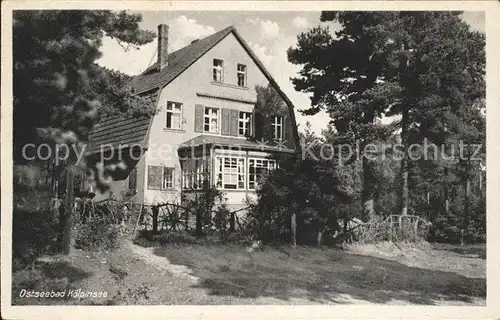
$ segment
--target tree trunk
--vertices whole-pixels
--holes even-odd
[[[445,179],[444,184],[444,189],[445,207],[445,212],[446,216],[449,216],[450,214],[450,209],[449,190],[448,181],[449,171],[447,167],[445,167],[444,170]]]
[[[74,164],[68,162],[66,173],[66,182],[65,205],[65,210],[63,234],[63,253],[66,255],[70,254],[72,245],[71,244],[71,238],[72,224],[74,204],[74,197],[73,182],[74,178],[75,168]]]
[[[229,222],[230,226],[230,232],[234,232],[235,230],[235,213],[233,212],[230,213],[230,218]]]
[[[323,234],[323,229],[319,229],[321,230],[318,230],[317,239],[317,246],[320,247],[322,242]]]
[[[197,238],[198,238],[202,237],[202,223],[203,215],[199,207],[196,211],[196,227],[195,234]]]
[[[402,116],[402,129],[401,136],[403,149],[404,153],[401,162],[401,184],[402,190],[401,188],[400,209],[401,207],[400,215],[408,215],[408,199],[409,195],[408,184],[408,174],[409,176],[408,167],[408,126],[409,118],[408,109],[404,109]]]
[[[461,231],[461,245],[465,245],[465,234],[468,228],[469,223],[469,219],[470,211],[469,213],[470,203],[470,180],[467,176],[467,178],[464,183],[465,194],[464,203],[464,215],[462,220]]]
[[[291,225],[292,239],[292,243],[293,247],[295,247],[297,243],[296,238],[297,225],[296,220],[296,215],[294,212],[291,216]]]
[[[372,169],[373,164],[364,156],[362,160],[363,170],[363,196],[362,194],[363,201],[363,220],[368,221],[375,219],[376,215],[374,207],[375,187],[375,181],[373,175],[373,167]]]

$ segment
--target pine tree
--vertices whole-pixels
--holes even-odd
[[[15,163],[23,163],[22,149],[25,144],[37,142],[41,139],[51,142],[68,142],[85,141],[88,133],[101,114],[115,111],[122,112],[131,109],[140,109],[141,101],[126,89],[127,77],[100,67],[95,62],[102,55],[99,50],[105,35],[117,40],[135,45],[141,45],[154,40],[154,33],[139,29],[140,15],[123,12],[71,10],[59,11],[48,10],[38,11],[22,11],[13,12],[13,59],[14,63],[13,82],[14,158]]]
[[[331,35],[328,28],[316,27],[307,32],[299,35],[297,47],[288,49],[288,58],[291,63],[304,65],[298,77],[292,79],[296,90],[311,93],[311,107],[303,113],[314,114],[323,108],[329,113],[336,130],[343,138],[342,144],[359,142],[361,153],[367,145],[389,136],[390,129],[379,125],[376,120],[380,118],[397,95],[399,90],[397,83],[387,77],[382,81],[388,63],[386,54],[382,49],[387,45],[380,36],[384,23],[391,20],[395,13],[350,12],[322,12],[321,21],[337,21],[343,26],[335,35]],[[374,202],[376,187],[372,161],[362,153],[363,173],[363,191],[364,215],[366,220],[375,218]]]
[[[97,65],[96,60],[102,55],[99,50],[105,35],[122,42],[138,45],[148,43],[154,39],[154,33],[140,29],[138,24],[142,19],[141,15],[99,10],[92,11],[76,10],[59,11],[49,10],[32,11],[20,10],[13,13],[13,59],[14,63],[13,78],[14,165],[25,163],[27,159],[23,155],[23,147],[29,143],[69,144],[74,145],[87,139],[87,135],[102,114],[138,112],[146,105],[142,99],[133,95],[125,86],[127,78],[119,73],[107,70]],[[66,162],[67,182],[64,216],[63,247],[65,254],[70,252],[70,236],[72,225],[73,196],[72,187],[75,168],[75,155],[73,152]]]
[[[340,23],[341,29],[332,35],[327,28],[317,27],[299,35],[297,47],[288,49],[289,62],[303,65],[298,77],[292,79],[296,90],[311,93],[311,107],[304,113],[313,114],[324,108],[328,111],[339,132],[351,133],[354,140],[361,141],[361,146],[378,140],[392,130],[392,126],[377,128],[375,120],[384,116],[400,116],[398,124],[401,138],[400,213],[407,214],[408,210],[410,162],[408,158],[408,148],[411,142],[421,142],[424,137],[441,137],[436,132],[448,114],[457,114],[459,108],[467,101],[484,96],[484,35],[470,31],[467,24],[459,19],[460,12],[323,12],[320,20]],[[363,189],[366,215],[371,216],[374,185],[365,182]],[[363,179],[370,182],[369,163],[364,156],[365,161]]]

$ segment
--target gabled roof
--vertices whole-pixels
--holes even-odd
[[[265,76],[271,85],[275,88],[287,105],[291,119],[295,125],[293,127],[294,140],[298,143],[300,141],[296,125],[293,104],[284,93],[254,53],[232,25],[216,33],[205,38],[193,41],[190,45],[169,54],[168,59],[168,66],[159,71],[157,62],[145,70],[142,74],[137,76],[130,82],[129,86],[136,94],[151,93],[152,101],[155,104],[161,89],[166,86],[207,52],[227,36],[232,33],[244,49]],[[115,122],[109,121],[103,124],[98,124],[94,129],[90,136],[91,144],[91,150],[97,150],[100,144],[109,142],[116,143],[126,138],[131,142],[140,143],[147,148],[147,134],[151,125],[152,119],[150,116],[144,123],[138,123],[145,120],[128,117],[122,117],[119,121]],[[143,130],[146,123],[148,127],[148,130]],[[120,128],[126,128],[127,132],[123,132]]]
[[[233,25],[203,39],[193,41],[191,44],[168,55],[168,65],[160,71],[158,69],[158,62],[157,62],[131,81],[130,85],[137,94],[154,88],[163,87],[167,85],[208,51],[212,48],[229,34],[235,30]]]

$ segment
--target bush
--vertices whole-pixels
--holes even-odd
[[[183,205],[188,212],[192,212],[196,218],[196,236],[200,237],[206,234],[209,230],[216,231],[225,230],[227,226],[229,213],[227,209],[225,194],[221,191],[204,183],[203,188],[198,191],[194,191],[188,194],[184,194],[182,199]]]
[[[113,249],[118,247],[119,243],[120,227],[109,222],[109,218],[96,216],[87,220],[85,223],[78,224],[75,228],[75,247],[84,250],[88,250]]]
[[[261,187],[257,189],[257,202],[250,209],[248,228],[255,238],[264,242],[291,241],[292,236],[291,217],[295,214],[296,219],[297,243],[304,244],[316,243],[318,234],[321,233],[325,236],[336,232],[339,228],[338,220],[346,218],[350,213],[340,211],[350,208],[345,204],[352,200],[353,193],[351,177],[343,168],[328,165],[322,166],[310,160],[301,161],[297,159],[291,158],[280,161],[279,169],[272,171],[267,177]]]
[[[48,211],[34,212],[18,210],[13,210],[13,237],[12,248],[13,270],[21,269],[35,260],[39,256],[46,253],[52,252],[57,250],[57,239],[58,231],[57,222],[52,212]]]
[[[462,231],[461,226],[464,218],[463,209],[463,204],[457,201],[459,203],[452,203],[450,216],[446,216],[444,212],[439,212],[433,224],[431,236],[428,241],[455,244],[460,244],[462,241],[467,244],[484,243],[486,242],[486,202],[484,197],[471,197],[471,202],[468,219],[468,228]]]

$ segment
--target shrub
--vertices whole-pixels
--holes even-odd
[[[292,236],[291,217],[295,214],[296,219],[297,243],[304,244],[316,243],[318,234],[323,235],[333,233],[339,229],[338,221],[345,218],[349,213],[341,212],[339,208],[348,209],[345,205],[352,199],[353,193],[351,176],[342,170],[346,169],[329,165],[323,166],[308,160],[303,161],[293,158],[281,159],[279,168],[271,172],[257,190],[257,202],[250,209],[248,227],[255,238],[265,242],[290,241]]]
[[[453,202],[451,208],[451,215],[447,217],[443,211],[439,212],[433,223],[430,241],[455,244],[459,244],[463,241],[470,244],[486,242],[486,202],[484,197],[471,197],[471,202],[468,219],[468,228],[462,231],[461,226],[464,218],[463,209],[463,204],[459,201]]]
[[[84,250],[115,249],[119,243],[120,227],[109,222],[109,218],[97,216],[89,219],[84,223],[79,224],[75,227],[76,231],[75,238],[75,247]]]
[[[229,213],[227,209],[226,202],[227,200],[224,193],[214,187],[209,186],[206,182],[200,191],[194,191],[188,194],[184,194],[182,199],[183,205],[187,211],[192,212],[196,218],[196,236],[200,237],[207,233],[208,230],[219,230],[226,227]]]
[[[13,237],[12,248],[13,270],[21,269],[33,261],[39,256],[46,253],[55,251],[57,248],[57,239],[58,231],[57,222],[52,212],[48,211],[34,212],[18,210],[13,210]]]

